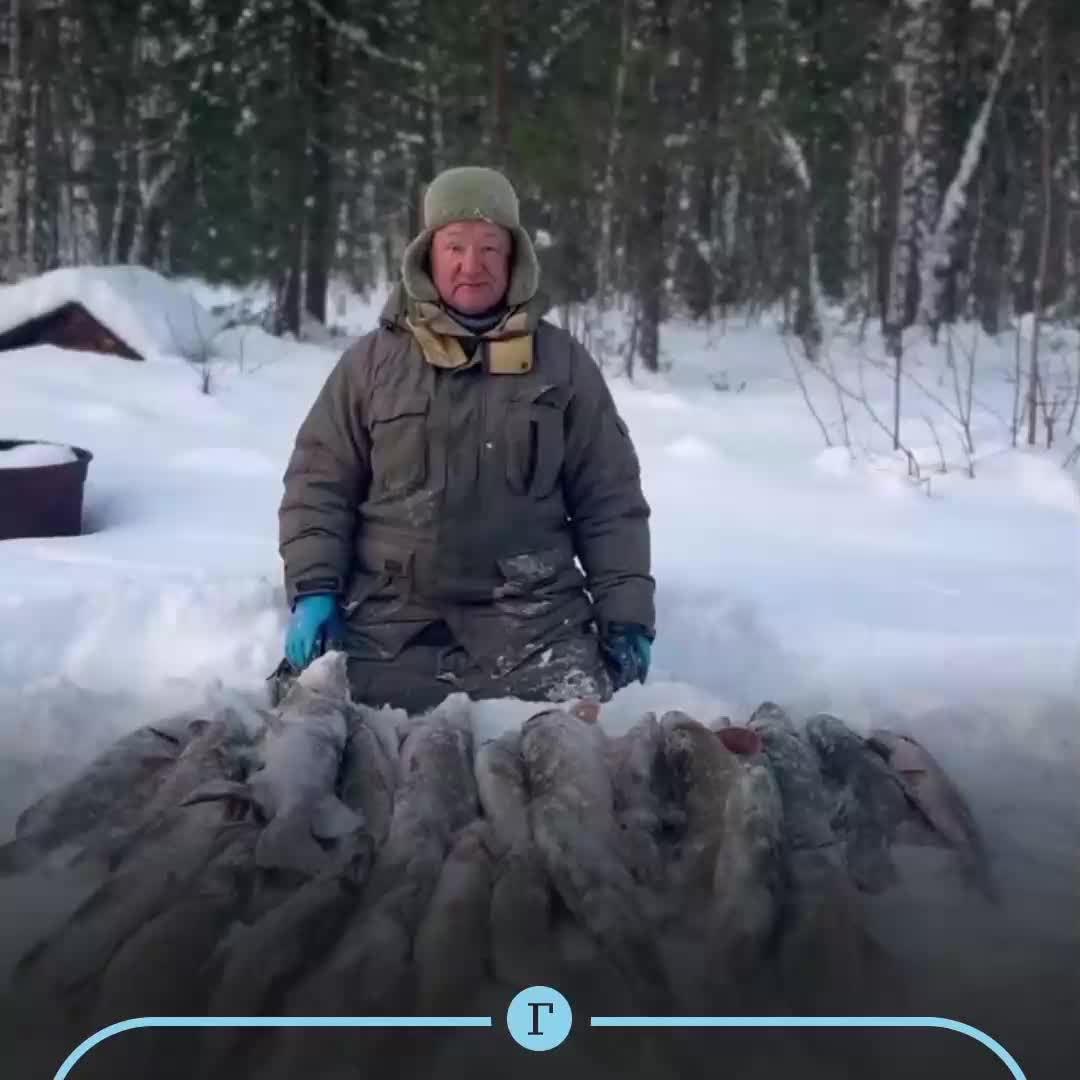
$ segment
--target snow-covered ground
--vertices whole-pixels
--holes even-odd
[[[714,327],[667,326],[663,345],[673,368],[662,376],[610,382],[640,452],[653,521],[659,628],[651,682],[625,690],[605,711],[605,724],[622,728],[648,707],[682,707],[704,718],[725,714],[737,722],[766,697],[805,713],[827,707],[860,728],[887,718],[922,736],[968,791],[1027,902],[1047,913],[1046,930],[1063,928],[1077,901],[1078,815],[1075,780],[1080,764],[1080,504],[1075,472],[1061,466],[1064,452],[1009,448],[1014,340],[965,336],[977,346],[974,479],[946,408],[954,394],[943,351],[916,341],[906,360],[904,441],[915,453],[925,482],[916,483],[859,401],[844,398],[853,451],[844,448],[838,396],[826,377],[799,366],[835,445],[829,448],[802,395],[786,342],[767,320]],[[6,832],[17,809],[126,727],[212,694],[257,694],[280,658],[285,618],[276,543],[281,477],[298,424],[338,355],[338,349],[284,343],[254,330],[232,329],[217,338],[208,381],[195,366],[163,353],[144,364],[41,347],[0,356],[0,438],[45,440],[85,447],[94,454],[86,491],[87,536],[0,542],[0,823]],[[823,364],[888,421],[892,389],[876,338],[837,329]],[[353,334],[371,327],[381,299],[344,298],[335,320]],[[524,712],[512,705],[483,707],[481,721],[495,728]],[[227,294],[207,288],[199,291],[207,305]]]

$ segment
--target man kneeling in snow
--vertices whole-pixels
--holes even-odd
[[[535,250],[520,223],[517,194],[504,176],[492,169],[449,169],[434,180],[425,195],[423,229],[404,252],[402,276],[381,313],[378,327],[345,351],[299,430],[287,469],[280,513],[280,545],[291,617],[285,647],[288,663],[301,670],[332,640],[342,641],[350,656],[349,675],[356,700],[421,712],[457,691],[475,698],[514,697],[534,701],[608,700],[614,691],[647,674],[654,631],[654,581],[650,573],[649,507],[642,493],[637,455],[597,364],[572,336],[545,320]]]

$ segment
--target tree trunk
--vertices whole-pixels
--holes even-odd
[[[600,237],[597,261],[597,301],[601,311],[608,305],[612,282],[612,262],[614,255],[614,238],[613,225],[616,213],[616,199],[617,191],[616,174],[623,144],[623,116],[631,45],[633,40],[636,11],[636,0],[621,0],[619,57],[613,77],[610,118],[605,149],[604,170],[600,196]]]
[[[920,254],[920,290],[919,315],[935,336],[941,320],[944,280],[951,267],[955,243],[955,234],[967,204],[968,193],[985,144],[990,116],[1003,80],[1011,65],[1015,42],[1016,25],[1029,7],[1030,0],[1020,0],[1003,51],[980,109],[968,133],[961,161],[951,182],[939,211],[936,205],[936,181],[931,186],[924,175],[924,184],[934,192],[934,198],[924,197],[923,238]],[[922,154],[927,155],[936,140],[924,139]]]
[[[650,59],[648,77],[647,104],[648,122],[642,127],[653,135],[647,148],[643,141],[639,146],[641,162],[647,159],[642,179],[639,226],[635,241],[638,246],[638,297],[641,321],[639,345],[639,355],[646,370],[657,373],[660,367],[660,328],[663,320],[666,271],[665,258],[665,231],[669,176],[668,148],[663,143],[672,75],[671,0],[651,0],[646,24]]]
[[[903,333],[907,325],[920,207],[922,200],[920,185],[924,178],[925,170],[921,155],[921,128],[923,121],[922,66],[926,61],[921,46],[926,36],[925,24],[931,14],[915,0],[901,0],[896,13],[899,24],[895,28],[894,43],[899,52],[896,72],[900,117],[900,175],[890,267],[888,300],[884,332],[887,353],[894,364],[893,449],[900,449],[900,433]]]
[[[492,162],[498,166],[506,167],[509,161],[510,141],[510,83],[508,37],[511,0],[490,0],[490,50],[491,84],[488,140]]]
[[[1043,407],[1047,420],[1048,445],[1053,433],[1050,418],[1049,385],[1043,385],[1040,369],[1040,328],[1052,226],[1053,195],[1052,98],[1049,0],[1044,0],[1044,14],[1042,32],[1040,93],[1041,129],[1040,176],[1041,182],[1041,217],[1037,265],[1032,298],[1032,337],[1028,392],[1028,445],[1034,446],[1036,441],[1040,389],[1043,396]]]
[[[327,298],[330,268],[333,258],[333,222],[334,212],[332,146],[335,130],[333,70],[333,44],[331,28],[325,19],[317,19],[312,28],[312,68],[308,84],[310,107],[309,120],[311,131],[309,144],[308,169],[307,226],[304,285],[304,308],[307,314],[324,325],[327,321]],[[324,0],[324,5],[332,16],[336,16],[336,0]]]

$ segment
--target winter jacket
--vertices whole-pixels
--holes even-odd
[[[442,620],[474,661],[498,678],[563,635],[580,633],[583,624],[633,623],[654,631],[654,581],[650,573],[649,507],[643,494],[635,448],[597,364],[570,334],[543,319],[545,304],[539,295],[515,310],[468,351],[461,342],[474,337],[438,306],[413,300],[398,286],[391,295],[376,326],[341,356],[298,431],[285,474],[280,514],[280,544],[288,602],[312,591],[337,593],[365,656],[393,659],[415,634]]]

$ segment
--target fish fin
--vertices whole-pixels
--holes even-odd
[[[254,795],[249,785],[241,782],[221,779],[215,779],[202,784],[189,793],[181,802],[180,806],[188,806],[203,802],[236,799],[248,802],[254,801]]]
[[[312,814],[310,828],[314,837],[323,840],[331,840],[338,839],[358,831],[366,826],[366,819],[362,813],[349,807],[334,795],[328,795],[315,806]]]
[[[284,870],[297,872],[309,876],[316,876],[326,870],[331,861],[329,856],[312,834],[310,813],[306,810],[297,810],[283,816],[274,817],[261,832],[256,842],[255,853],[255,864],[261,870]]]

